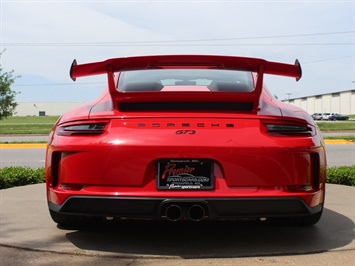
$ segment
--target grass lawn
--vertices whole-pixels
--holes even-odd
[[[16,117],[11,117],[4,119],[0,121],[0,134],[6,135],[27,134],[48,134],[55,123],[60,116],[34,116],[18,117],[14,116]]]
[[[332,121],[328,122],[317,122],[317,124],[319,127],[321,131],[340,131],[355,130],[355,121]]]
[[[59,116],[11,116],[13,117],[9,117],[2,120],[0,120],[0,125],[17,124],[50,124],[52,125],[58,120]]]

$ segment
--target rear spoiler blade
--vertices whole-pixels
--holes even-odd
[[[257,110],[263,85],[263,78],[264,74],[268,74],[292,77],[297,81],[301,78],[302,74],[300,63],[296,60],[294,65],[268,61],[256,58],[224,56],[203,55],[160,55],[155,56],[147,56],[110,59],[105,61],[83,64],[78,65],[75,59],[70,69],[70,76],[74,81],[79,77],[103,74],[107,74],[108,80],[108,86],[114,106],[120,103],[134,101],[142,102],[147,101],[155,102],[161,96],[167,97],[172,96],[171,99],[179,99],[186,98],[186,93],[169,93],[159,92],[159,94],[148,92],[136,93],[118,92],[115,86],[114,77],[115,72],[135,70],[154,69],[177,69],[181,68],[202,69],[218,69],[248,71],[258,73],[258,76],[254,91],[249,93],[228,93],[218,94],[214,93],[206,95],[202,92],[188,92],[192,98],[201,99],[203,98],[209,102],[216,97],[220,100],[231,102],[232,100],[239,101],[237,100],[252,102],[252,110]]]
[[[76,60],[74,60],[70,69],[70,76],[74,81],[79,77],[104,74],[110,71],[115,72],[133,70],[141,70],[153,68],[220,68],[230,70],[241,70],[255,72],[259,72],[261,66],[263,66],[263,74],[270,74],[284,76],[294,77],[297,81],[301,78],[302,74],[301,68],[298,60],[296,60],[294,65],[267,61],[259,58],[237,57],[225,56],[203,55],[164,55],[160,56],[151,56],[131,57],[110,59],[105,61],[82,64],[78,65]]]

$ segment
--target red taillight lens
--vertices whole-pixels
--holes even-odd
[[[313,190],[312,186],[309,184],[301,184],[299,185],[291,185],[287,186],[287,189],[291,192],[309,192]]]
[[[312,126],[306,123],[301,123],[290,121],[272,121],[266,120],[261,122],[264,125],[266,133],[269,135],[276,136],[314,136],[315,134],[315,128]]]
[[[73,184],[67,183],[64,183],[60,184],[59,188],[63,190],[73,190],[77,191],[81,190],[84,186],[85,185],[79,184]]]
[[[64,124],[57,127],[56,132],[57,135],[67,136],[80,135],[99,135],[104,133],[105,131],[106,125],[109,123],[106,121],[92,121],[88,122],[84,121],[86,122],[80,122]]]

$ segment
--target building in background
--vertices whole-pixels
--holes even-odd
[[[83,104],[79,102],[18,102],[18,106],[16,107],[14,116],[57,116],[61,115],[68,110],[73,108],[81,104]]]
[[[283,100],[283,102],[292,104],[305,110],[310,114],[317,113],[325,113],[332,112],[347,115],[355,114],[355,90],[347,90],[343,91],[335,92],[331,93],[321,94],[304,97],[296,98],[292,98]]]

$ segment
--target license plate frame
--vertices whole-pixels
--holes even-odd
[[[210,190],[214,189],[214,174],[213,161],[208,159],[162,159],[157,161],[156,182],[156,188],[160,190]]]

